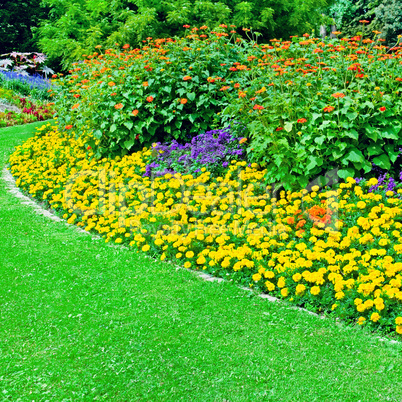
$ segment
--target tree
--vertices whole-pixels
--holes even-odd
[[[217,2],[206,0],[173,0],[169,1],[147,0],[42,0],[42,4],[50,9],[49,18],[41,22],[38,32],[38,39],[41,50],[51,58],[60,58],[65,69],[84,54],[92,53],[96,45],[110,46],[115,43],[137,45],[147,37],[165,37],[184,34],[183,25],[188,24],[192,26],[207,25],[211,28],[221,23],[234,24],[241,28],[251,28],[260,32],[264,40],[275,38],[287,38],[291,35],[299,35],[318,28],[323,20],[322,11],[331,4],[333,0],[222,0]]]
[[[0,9],[0,54],[8,53],[12,51],[29,52],[39,51],[39,47],[33,37],[33,30],[38,24],[40,20],[46,18],[48,10],[46,7],[39,6],[37,1],[29,0],[2,0],[2,5]]]

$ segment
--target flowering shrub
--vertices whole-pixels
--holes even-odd
[[[150,39],[142,49],[131,49],[127,44],[121,49],[108,49],[103,53],[96,52],[88,57],[83,63],[76,64],[70,75],[59,80],[56,103],[61,127],[71,126],[78,132],[86,131],[88,135],[84,140],[95,152],[96,158],[111,155],[122,155],[154,142],[166,142],[175,139],[186,143],[195,135],[210,128],[219,113],[226,104],[227,93],[231,78],[235,74],[228,66],[237,65],[246,70],[247,55],[243,48],[251,45],[240,42],[230,42],[225,32],[208,32],[206,27],[202,27],[198,31],[196,27],[185,39]]]
[[[11,171],[19,187],[60,213],[68,222],[105,237],[105,241],[129,246],[165,260],[176,261],[185,267],[197,269],[260,289],[280,298],[316,311],[324,311],[358,324],[402,334],[402,201],[395,192],[386,196],[368,190],[379,182],[374,177],[361,186],[351,177],[336,188],[320,190],[316,185],[311,190],[289,191],[276,195],[262,184],[267,171],[245,161],[232,161],[225,174],[214,178],[207,169],[197,177],[190,174],[166,174],[153,180],[143,175],[153,150],[145,148],[141,151],[113,159],[89,160],[93,150],[88,150],[82,137],[76,140],[74,134],[60,132],[49,124],[39,129],[36,136],[17,148],[10,158]]]
[[[223,114],[227,119],[234,118],[246,124],[251,138],[252,160],[267,164],[267,182],[282,181],[287,188],[304,187],[311,178],[327,170],[338,168],[340,177],[370,174],[373,162],[380,167],[392,171],[402,142],[402,58],[402,47],[396,46],[388,52],[376,35],[373,41],[360,36],[323,41],[307,36],[281,42],[273,39],[270,44],[252,48],[256,53],[255,68],[244,73],[250,77],[249,85],[239,88],[238,97],[230,102]]]
[[[165,144],[155,143],[152,147],[151,161],[146,167],[145,176],[157,175],[161,176],[167,173],[173,173],[192,174],[196,176],[207,170],[213,175],[218,175],[224,171],[232,160],[237,160],[244,156],[244,151],[240,145],[244,143],[244,139],[233,137],[230,132],[230,127],[220,130],[212,130],[194,137],[191,142],[181,146],[175,139],[171,144]]]

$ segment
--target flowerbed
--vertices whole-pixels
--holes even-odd
[[[334,189],[321,189],[314,185],[309,192],[305,190],[275,194],[262,183],[267,172],[256,164],[247,165],[246,161],[232,161],[225,172],[215,178],[204,166],[198,177],[188,174],[168,174],[158,177],[145,177],[146,167],[152,160],[152,147],[122,157],[94,159],[92,149],[88,150],[84,139],[45,124],[35,136],[17,148],[10,160],[12,174],[16,177],[18,186],[60,213],[69,222],[105,237],[105,241],[129,246],[165,260],[176,261],[187,268],[199,269],[264,291],[295,304],[317,311],[325,311],[349,321],[355,321],[362,325],[402,334],[402,201],[398,192],[368,191],[378,183],[376,178],[357,184],[351,177]]]
[[[308,36],[284,41],[272,40],[270,44],[257,44],[254,40],[246,41],[236,34],[235,27],[222,25],[211,33],[206,26],[189,30],[185,38],[148,40],[142,48],[132,49],[127,45],[93,53],[80,63],[76,63],[68,76],[59,80],[57,103],[61,128],[74,129],[94,151],[97,158],[128,154],[158,141],[163,142],[175,139],[186,143],[202,131],[216,127],[224,127],[233,122],[238,122],[247,130],[241,135],[249,138],[248,159],[253,162],[266,164],[266,182],[283,182],[287,189],[302,188],[313,178],[326,171],[337,168],[340,177],[370,176],[372,162],[395,175],[400,166],[395,164],[402,142],[402,70],[400,45],[388,50],[382,43],[376,32],[372,38],[360,36],[323,41]]]

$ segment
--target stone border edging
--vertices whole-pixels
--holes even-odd
[[[53,221],[65,223],[66,226],[72,227],[78,232],[87,234],[96,239],[100,239],[102,238],[74,225],[68,224],[64,219],[60,218],[42,206],[31,198],[23,194],[20,189],[16,186],[15,179],[7,168],[8,167],[3,167],[2,178],[5,183],[6,190],[21,200],[22,204],[32,207],[34,212],[40,215],[42,215],[53,220]],[[302,311],[310,315],[315,316],[321,319],[326,319],[325,315],[320,315],[301,307],[286,305],[282,300],[267,294],[261,293],[256,296],[267,300],[270,302],[279,302],[286,308],[294,310]],[[227,281],[223,278],[215,277],[200,271],[188,270],[183,267],[176,265],[176,270],[182,269],[192,273],[205,281],[212,282],[219,282]],[[381,341],[393,344],[401,344],[400,341],[375,336]],[[129,249],[128,247],[110,244],[107,246]],[[241,289],[251,292],[254,290],[241,286],[237,286]],[[340,322],[336,321],[336,325],[342,325]],[[145,257],[154,259],[149,256]]]

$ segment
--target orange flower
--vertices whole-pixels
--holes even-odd
[[[149,102],[151,102],[155,99],[151,96],[149,96],[145,99]]]
[[[139,112],[137,109],[136,109],[132,111],[132,115],[135,116],[137,116]]]
[[[225,91],[231,87],[229,86],[224,86],[220,88],[220,91]]]
[[[65,128],[67,130],[71,129],[73,126],[71,125],[66,125]]]
[[[191,80],[192,78],[193,77],[186,75],[188,76],[184,76],[183,79],[185,81]]]
[[[75,94],[73,95],[75,98],[79,98],[81,96],[79,94]]]
[[[211,77],[208,77],[207,81],[211,83],[214,83],[215,81],[216,80]]]
[[[116,84],[114,82],[110,82],[107,84],[111,87],[115,86]]]
[[[370,22],[371,21],[363,20],[359,20],[359,23],[365,24],[369,24]]]
[[[122,109],[123,108],[123,104],[121,103],[119,103],[115,105],[114,108],[117,109]]]
[[[189,101],[185,98],[181,98],[180,101],[180,103],[184,105],[185,104]]]
[[[236,89],[240,87],[240,85],[241,84],[238,83],[234,84],[234,88],[236,88]]]
[[[73,105],[71,109],[72,110],[77,109],[79,106],[78,102],[77,104]]]
[[[297,122],[298,123],[302,124],[308,121],[306,120],[308,119],[302,118],[300,119],[298,119]]]
[[[345,94],[338,92],[331,95],[335,98],[341,98],[345,97]]]
[[[243,98],[246,97],[246,93],[244,92],[239,92],[239,98]]]
[[[287,219],[287,223],[290,225],[294,224],[295,222],[295,221],[294,217],[288,217]]]
[[[149,83],[148,85],[148,81],[146,81],[141,84],[145,87],[148,87]]]
[[[328,113],[332,112],[335,108],[332,106],[326,106],[323,110],[323,111]]]
[[[130,45],[128,44],[124,44],[126,45],[122,45],[124,46],[121,48],[126,49],[130,48]]]
[[[398,77],[397,76],[396,81],[402,82],[402,78]]]
[[[243,138],[239,140],[239,144],[242,144],[246,142],[247,140],[247,138],[243,137]]]
[[[187,28],[186,29],[190,28],[190,25],[186,24],[187,25],[183,25],[183,28]],[[201,27],[201,29],[202,29],[202,28]]]
[[[114,92],[110,94],[110,96],[114,96],[118,94],[115,92]]]
[[[262,106],[257,104],[255,105],[254,105],[253,109],[256,110],[262,110],[265,108]]]
[[[386,110],[386,107],[382,106],[384,107],[380,107],[379,109],[382,113],[383,112]]]

